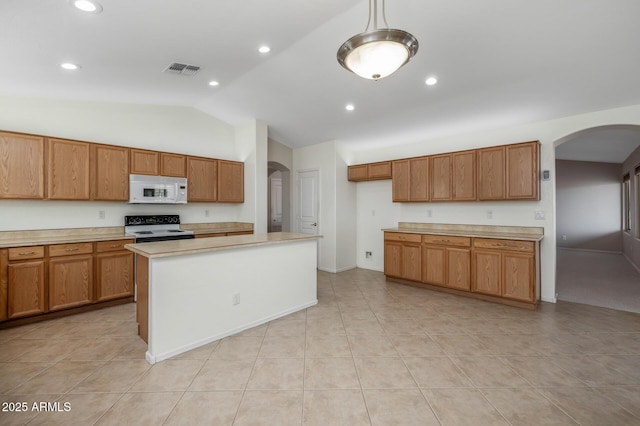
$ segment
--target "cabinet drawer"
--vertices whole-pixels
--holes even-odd
[[[124,245],[134,243],[134,239],[125,239],[121,240],[103,241],[96,243],[96,252],[100,253],[105,252],[125,250]]]
[[[473,240],[473,245],[475,248],[494,249],[514,251],[529,252],[533,252],[535,247],[534,242],[529,241],[509,240],[487,239],[479,239],[477,238]]]
[[[27,246],[29,247],[9,248],[9,260],[11,261],[29,259],[44,258],[44,246]]]
[[[419,234],[400,233],[392,232],[386,232],[384,238],[388,241],[396,241],[416,243],[420,243],[423,237]]]
[[[468,237],[447,236],[435,235],[422,235],[422,243],[427,244],[432,244],[447,245],[463,247],[470,247],[470,238]]]
[[[73,243],[71,244],[63,244],[53,245],[49,246],[49,256],[52,257],[81,254],[89,254],[93,252],[93,243]]]

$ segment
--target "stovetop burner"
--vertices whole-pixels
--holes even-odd
[[[178,215],[140,215],[136,216],[125,216],[125,234],[136,237],[136,243],[141,242],[161,241],[170,240],[194,238],[194,231],[183,230],[179,228],[180,221]]]

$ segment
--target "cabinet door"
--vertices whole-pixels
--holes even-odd
[[[186,159],[186,155],[167,153],[162,152],[160,155],[160,173],[162,176],[181,177],[187,177]]]
[[[7,307],[8,301],[8,273],[7,269],[8,265],[8,249],[0,249],[0,321],[5,321],[8,317]]]
[[[387,179],[391,178],[391,161],[384,161],[386,162],[372,163],[367,164],[367,179]]]
[[[126,201],[129,199],[129,148],[110,146],[106,145],[92,144],[91,148],[92,182],[92,200]]]
[[[415,281],[421,281],[422,270],[421,265],[421,249],[420,245],[409,245],[403,244],[402,249],[402,278]]]
[[[452,288],[469,291],[470,289],[470,250],[466,249],[452,248],[446,248],[447,264],[447,278],[446,285]]]
[[[501,295],[501,256],[500,252],[494,251],[489,251],[475,250],[473,256],[473,272],[472,291],[497,296]]]
[[[437,155],[430,158],[431,162],[430,166],[431,176],[431,201],[443,201],[452,199],[452,190],[451,185],[452,181],[451,168],[451,154],[446,154],[444,155]]]
[[[188,202],[213,202],[217,201],[217,172],[218,164],[217,160],[194,157],[188,157]]]
[[[420,158],[410,159],[410,193],[409,197],[410,201],[429,201],[429,157],[422,157]]]
[[[367,180],[367,164],[361,165],[348,166],[348,181],[362,181]]]
[[[409,167],[409,160],[397,160],[392,162],[392,202],[400,202],[409,201],[409,184],[410,180]]]
[[[44,138],[40,137],[0,132],[0,198],[31,199],[44,199]]]
[[[16,263],[9,263],[8,268],[8,319],[39,314],[46,312],[45,295],[45,264],[44,260]]]
[[[445,285],[445,270],[446,266],[445,261],[445,253],[446,251],[444,247],[422,245],[422,281],[430,284],[441,285]]]
[[[471,201],[476,200],[476,151],[466,151],[452,154],[452,188],[453,194],[452,199],[456,201]]]
[[[388,276],[395,277],[402,277],[402,243],[395,243],[385,242],[384,247],[384,274]]]
[[[514,253],[505,252],[502,256],[503,262],[502,268],[503,270],[503,281],[502,296],[529,302],[533,302],[535,297],[535,263],[534,254]]]
[[[132,296],[134,292],[134,278],[133,253],[129,252],[115,252],[96,255],[97,295],[97,301],[101,301],[125,297]]]
[[[538,158],[539,142],[531,142],[529,143],[519,144],[506,146],[506,171],[507,199],[530,199],[535,200],[539,199],[539,160]]]
[[[48,199],[73,200],[89,200],[90,196],[90,177],[89,173],[90,157],[90,143],[56,139],[48,139]]]
[[[500,200],[505,199],[505,155],[504,146],[482,149],[477,151],[478,159],[478,200]]]
[[[93,255],[83,255],[81,256],[67,256],[55,258],[49,260],[49,308],[51,311],[79,306],[89,304],[92,299],[93,271]]]
[[[218,171],[217,184],[218,188],[217,199],[218,202],[238,203],[244,203],[244,163],[224,160],[218,160]]]
[[[160,175],[159,166],[159,160],[160,152],[136,149],[130,149],[130,174],[156,175]]]

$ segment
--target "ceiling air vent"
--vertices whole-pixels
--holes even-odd
[[[198,66],[185,64],[174,62],[164,69],[163,72],[174,74],[190,76],[195,75],[199,71],[200,67]]]

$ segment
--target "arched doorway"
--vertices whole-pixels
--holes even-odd
[[[290,170],[282,164],[272,161],[268,161],[268,203],[267,207],[268,215],[268,232],[288,232],[291,230],[290,214],[290,204],[291,200],[290,191],[291,186],[290,177]]]
[[[558,300],[567,301],[630,311],[640,312],[640,213],[638,208],[640,201],[640,126],[622,125],[611,125],[585,129],[566,136],[555,142],[556,206],[556,291]]]

